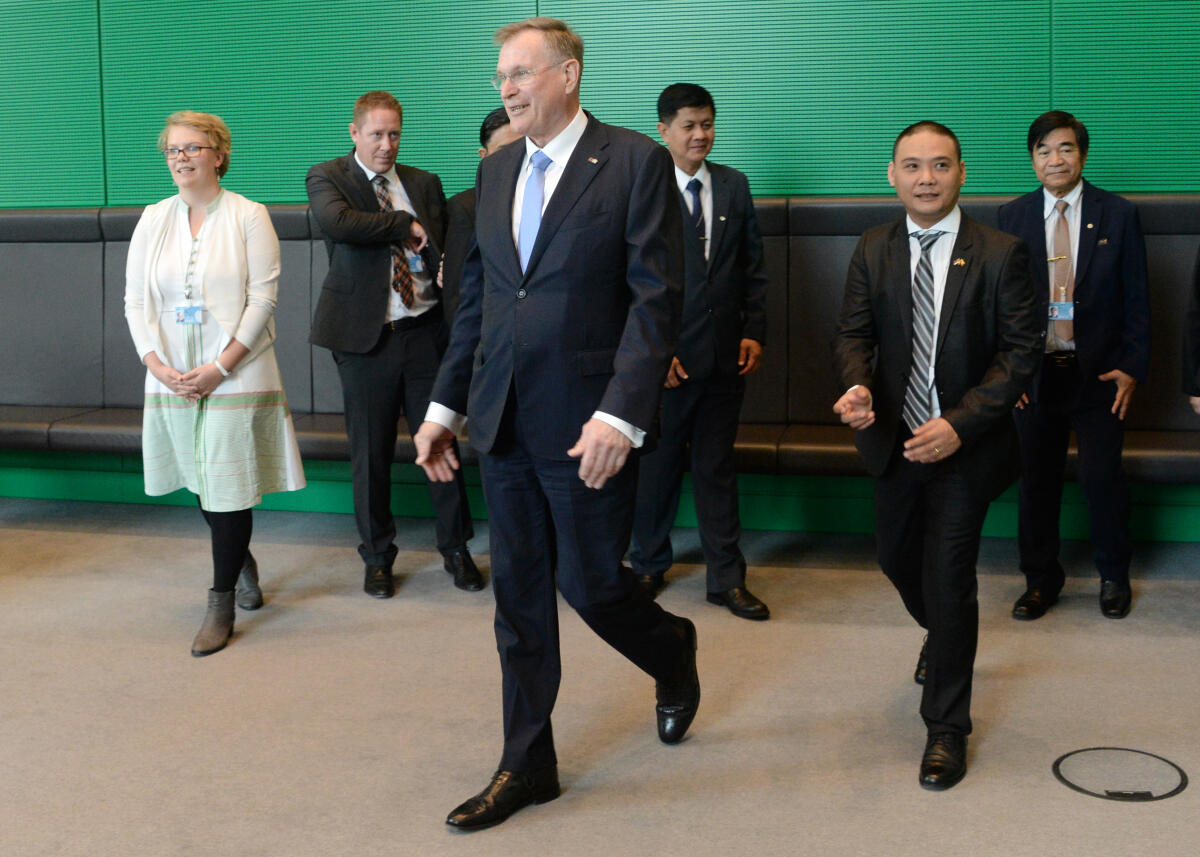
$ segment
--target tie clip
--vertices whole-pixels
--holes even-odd
[[[1057,255],[1059,256],[1048,257],[1048,262],[1053,262],[1066,260],[1069,257],[1065,255]]]

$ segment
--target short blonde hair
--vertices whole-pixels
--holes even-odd
[[[556,55],[566,59],[570,58],[578,61],[582,70],[583,63],[584,45],[580,36],[574,32],[566,22],[548,17],[534,17],[499,28],[494,35],[495,44],[502,45],[513,37],[526,30],[535,30],[542,33],[546,42]]]
[[[168,134],[171,127],[180,126],[191,128],[207,135],[209,142],[217,152],[223,156],[221,163],[216,168],[218,178],[223,177],[229,168],[231,152],[231,133],[226,123],[217,115],[187,110],[175,112],[168,116],[165,125],[158,138],[158,147],[163,150],[166,146]]]
[[[403,121],[403,107],[392,94],[386,91],[377,90],[365,93],[356,100],[353,110],[352,120],[356,125],[360,125],[365,121],[367,114],[376,109],[383,109],[396,111],[402,127]]]

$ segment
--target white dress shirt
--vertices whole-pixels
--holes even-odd
[[[1068,204],[1065,214],[1069,233],[1072,257],[1071,266],[1072,272],[1077,271],[1077,264],[1081,223],[1081,204],[1083,185],[1082,179],[1062,200]],[[1044,207],[1044,222],[1046,241],[1047,257],[1053,256],[1055,235],[1058,219],[1056,205],[1059,199],[1043,187]],[[1047,324],[1046,351],[1075,351],[1075,340],[1062,340],[1056,336],[1056,324]],[[1047,261],[1048,269],[1048,279],[1052,291],[1054,282],[1054,263]],[[1058,300],[1058,296],[1050,295],[1050,301]]]
[[[553,162],[546,168],[542,211],[544,212],[563,174],[564,169],[583,134],[587,124],[587,116],[581,108],[569,124],[540,150]],[[526,136],[526,151],[515,187],[512,214],[512,234],[514,246],[519,246],[520,221],[523,205],[525,186],[531,171],[530,159],[533,153],[540,149]],[[457,434],[466,426],[466,417],[436,402],[430,402],[425,416],[426,420],[444,426]],[[597,410],[592,416],[616,429],[628,438],[634,448],[642,447],[645,437],[645,431],[617,417]]]
[[[412,271],[410,258],[410,270],[413,280],[413,303],[411,307],[405,307],[400,293],[389,287],[389,302],[386,322],[421,315],[436,305],[438,298],[433,286],[433,278],[430,271]],[[387,180],[387,188],[394,210],[408,212],[416,218],[417,214],[393,164],[388,171],[382,174]],[[374,177],[379,174],[366,167],[355,152],[355,160],[364,172],[374,192]],[[406,242],[400,245],[404,251],[411,251]]]
[[[705,224],[704,254],[707,260],[709,256],[709,246],[711,242],[713,211],[713,196],[711,175],[706,162],[702,162],[694,176],[689,175],[676,165],[675,170],[675,175],[680,191],[684,198],[688,211],[694,215],[691,192],[686,188],[693,179],[698,179],[701,183],[699,196]]]

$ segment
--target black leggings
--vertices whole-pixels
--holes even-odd
[[[212,551],[214,568],[212,589],[216,592],[232,592],[247,557],[252,531],[252,509],[229,512],[211,512],[201,507],[201,511],[211,530]]]

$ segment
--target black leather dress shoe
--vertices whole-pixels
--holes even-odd
[[[769,618],[769,610],[767,606],[744,586],[738,586],[723,592],[708,592],[706,601],[726,607],[736,616],[752,620],[765,620]]]
[[[454,809],[447,817],[446,822],[452,828],[463,831],[483,829],[503,822],[514,813],[528,805],[546,803],[561,795],[556,768],[552,766],[528,774],[501,770],[496,772],[486,788]]]
[[[468,591],[481,591],[485,585],[483,577],[470,555],[467,549],[464,547],[444,555],[444,567],[447,572],[453,575],[455,587]]]
[[[395,589],[391,568],[381,566],[367,565],[365,569],[364,580],[364,592],[373,597],[384,599],[393,597]]]
[[[648,574],[635,574],[635,583],[637,587],[652,599],[655,599],[665,586],[665,579],[662,575]]]
[[[919,781],[922,787],[932,790],[943,790],[951,788],[963,778],[966,772],[966,736],[955,732],[930,733],[920,767]]]
[[[1035,620],[1043,616],[1051,606],[1055,604],[1058,598],[1057,594],[1052,595],[1038,587],[1030,587],[1015,602],[1012,611],[1013,619],[1024,620]]]
[[[915,683],[921,685],[925,685],[927,674],[927,644],[928,638],[927,634],[921,648],[918,659],[913,678]]]
[[[1101,612],[1105,617],[1117,619],[1125,617],[1130,612],[1132,597],[1132,591],[1129,583],[1109,580],[1102,580],[1099,599]]]
[[[659,739],[664,743],[673,744],[681,741],[695,717],[700,699],[700,687],[696,666],[697,635],[694,624],[686,618],[672,617],[682,638],[684,648],[683,659],[676,677],[670,681],[659,681],[656,685],[656,716]]]

